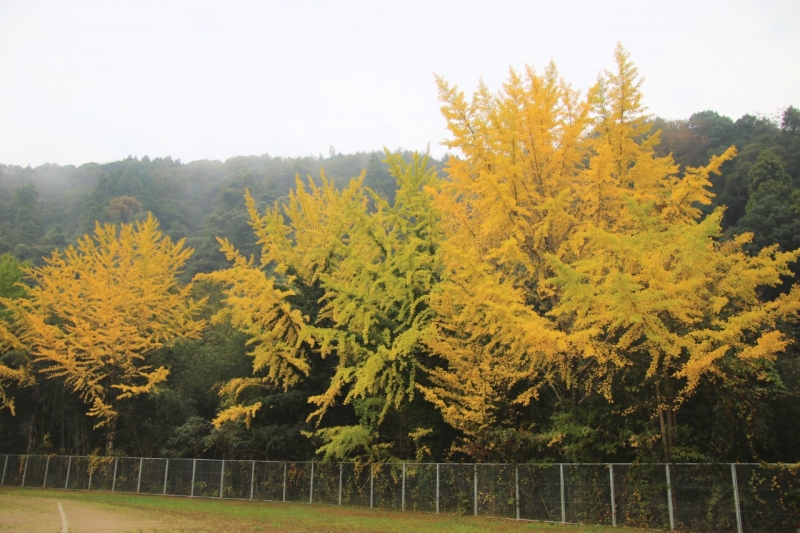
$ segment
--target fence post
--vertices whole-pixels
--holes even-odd
[[[140,492],[142,474],[143,464],[143,458],[140,458],[139,470],[138,473],[137,488],[136,493],[139,494]]]
[[[370,471],[370,508],[373,508],[373,504],[374,484],[374,464],[372,463],[369,465],[371,466]]]
[[[89,469],[89,475],[88,482],[87,491],[91,491],[91,487],[93,474],[94,470],[92,467],[91,463],[88,462],[88,459],[87,461]]]
[[[25,485],[25,481],[27,470],[29,456],[27,454],[25,457],[25,462],[23,472],[22,481],[21,486],[24,487]]]
[[[343,476],[343,464],[344,463],[340,462],[339,483],[338,504],[338,505],[342,505],[342,498]]]
[[[224,476],[225,459],[224,461],[224,459],[222,460],[220,486],[219,495],[219,499],[223,499]]]
[[[565,488],[564,464],[560,462],[560,488],[561,506],[562,524],[566,523],[566,511]]]
[[[163,490],[163,494],[166,495],[167,486],[168,472],[169,463],[169,459],[166,459],[165,470],[164,479]]]
[[[474,463],[474,492],[473,496],[474,500],[474,516],[478,516],[478,480],[477,463]]]
[[[612,527],[617,527],[616,516],[615,491],[614,479],[613,464],[609,464],[610,482],[610,495],[611,505],[612,523]]]
[[[735,509],[737,525],[737,533],[742,533],[743,529],[742,524],[740,502],[739,496],[737,475],[736,472],[735,464],[731,462],[731,470],[733,490]]]
[[[440,464],[436,462],[436,513],[438,514],[440,511],[440,492],[439,488],[440,484]]]
[[[405,509],[405,495],[406,473],[406,464],[404,461],[402,464],[402,475],[401,498],[401,510],[404,511]]]
[[[196,463],[197,459],[193,459],[192,477],[191,480],[191,488],[190,497],[194,497],[195,473],[196,475]]]
[[[7,454],[5,457],[3,470],[2,477],[1,479],[0,477],[0,485],[4,485],[4,481],[6,473],[7,465],[9,456]]]
[[[283,483],[282,501],[285,502],[286,500],[287,474],[287,463],[288,462],[284,461]]]
[[[669,463],[665,463],[666,477],[667,488],[668,508],[670,526],[670,530],[675,530],[672,490]]]
[[[71,462],[72,456],[69,456],[68,462],[68,466],[66,474],[65,486],[65,490],[68,489],[69,476],[71,467]],[[5,474],[5,468],[4,470],[4,476]]]
[[[115,487],[117,470],[118,462],[118,458],[115,458],[113,474],[112,475],[112,492],[116,491],[115,490]]]
[[[250,497],[251,501],[252,500],[254,496],[254,491],[255,469],[255,462],[256,461],[252,460],[251,473],[250,495]]]
[[[309,500],[309,504],[313,504],[314,473],[314,462],[312,459],[311,464],[310,486]]]
[[[46,488],[46,483],[47,477],[49,470],[49,466],[50,456],[47,456],[46,466],[43,483],[42,488]]]
[[[520,518],[520,506],[519,483],[519,469],[517,465],[515,468],[515,499],[516,515],[516,519],[519,520]]]

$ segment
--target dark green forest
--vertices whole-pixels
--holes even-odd
[[[376,193],[372,203],[393,202],[398,185],[383,152],[335,154],[324,157],[241,156],[223,162],[205,160],[186,163],[168,158],[133,157],[110,163],[75,166],[43,165],[36,168],[0,165],[0,297],[15,298],[26,281],[20,268],[41,265],[54,249],[63,249],[94,229],[96,222],[114,224],[144,221],[151,212],[165,234],[195,250],[181,274],[181,282],[230,267],[216,237],[226,238],[245,256],[258,256],[260,249],[253,231],[244,198],[248,190],[259,211],[288,203],[297,178],[319,177],[321,169],[340,188],[365,171],[364,185]],[[213,426],[212,421],[230,400],[220,391],[224,382],[253,375],[248,336],[225,321],[208,324],[200,338],[178,341],[149,356],[149,365],[170,369],[169,379],[153,392],[121,402],[113,453],[133,456],[281,460],[304,460],[316,457],[322,443],[310,415],[315,409],[308,399],[325,392],[336,369],[330,359],[313,358],[310,377],[287,390],[263,388],[256,399],[263,405],[249,426],[240,420]],[[570,412],[557,410],[558,394],[544,387],[524,411],[531,423],[523,432],[503,428],[465,445],[464,435],[446,423],[436,408],[418,394],[378,423],[369,400],[333,407],[324,422],[329,426],[364,425],[375,428],[373,451],[353,451],[351,458],[457,461],[552,461],[619,462],[663,460],[659,421],[652,411],[621,413],[627,402],[613,403],[595,393]],[[697,112],[686,120],[652,120],[661,137],[655,154],[672,156],[681,169],[701,166],[733,145],[738,155],[722,164],[720,175],[711,175],[713,199],[705,214],[725,205],[722,240],[747,232],[755,234],[746,251],[756,256],[764,247],[777,243],[782,251],[800,249],[800,111],[788,106],[778,118],[748,115],[735,120],[712,111]],[[784,325],[794,343],[759,376],[730,364],[685,401],[676,417],[672,460],[800,462],[800,331],[795,323]],[[85,454],[104,451],[106,435],[85,412],[83,403],[62,380],[34,373],[35,384],[7,386],[16,410],[0,409],[0,453]],[[209,320],[222,305],[222,289],[208,281],[194,282],[196,298],[208,297],[203,316]],[[764,302],[789,289],[798,279],[800,268],[796,263],[782,285],[763,288]],[[23,350],[5,350],[0,359],[10,369],[31,363]],[[621,383],[617,392],[621,397],[640,398],[643,394],[636,382]],[[445,161],[428,159],[428,164],[446,181]],[[409,429],[422,425],[433,431],[409,438]],[[0,319],[8,319],[8,313],[0,307]],[[404,161],[412,162],[412,154],[403,152]]]

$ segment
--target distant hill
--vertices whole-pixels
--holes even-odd
[[[226,267],[226,261],[219,251],[215,236],[228,237],[242,252],[253,253],[255,249],[243,198],[246,187],[263,208],[288,195],[298,176],[305,181],[309,175],[318,182],[321,170],[337,184],[343,185],[366,169],[365,184],[382,196],[392,199],[395,186],[381,152],[361,152],[353,154],[337,154],[326,157],[281,158],[267,155],[233,157],[223,162],[216,160],[202,160],[184,164],[170,158],[130,158],[105,164],[87,163],[77,167],[48,164],[33,168],[0,164],[0,253],[11,252],[19,259],[39,262],[55,248],[65,246],[92,230],[96,221],[112,223],[127,222],[152,211],[160,223],[162,230],[174,239],[186,238],[188,244],[197,250],[187,266],[185,277]],[[442,162],[431,159],[431,164],[441,167]]]

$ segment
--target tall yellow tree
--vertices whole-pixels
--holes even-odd
[[[353,180],[341,191],[322,173],[320,185],[309,178],[307,187],[297,176],[297,187],[290,194],[287,206],[277,203],[263,214],[258,211],[254,198],[247,192],[245,199],[253,228],[261,249],[260,261],[242,256],[229,241],[218,237],[223,252],[232,264],[229,269],[198,275],[198,279],[221,283],[225,288],[225,306],[214,316],[213,321],[229,321],[236,328],[250,336],[253,377],[231,379],[220,391],[227,407],[213,421],[218,426],[227,421],[243,420],[248,427],[262,405],[260,401],[248,402],[242,400],[246,392],[259,388],[287,390],[307,377],[311,370],[311,352],[314,343],[307,336],[306,327],[315,321],[320,308],[319,300],[323,295],[321,279],[325,272],[340,262],[350,230],[366,214],[367,204],[362,187],[363,176]]]
[[[374,459],[385,459],[387,455],[421,457],[426,452],[419,439],[432,430],[416,420],[410,420],[409,405],[414,399],[419,370],[430,365],[430,352],[423,340],[431,336],[433,316],[429,298],[441,275],[441,260],[438,250],[441,239],[440,219],[427,188],[437,188],[439,181],[437,175],[428,165],[428,159],[415,154],[409,163],[399,155],[386,152],[390,173],[397,179],[394,204],[372,194],[375,209],[364,216],[352,229],[340,263],[326,272],[322,278],[325,294],[319,324],[308,328],[309,335],[319,344],[324,353],[334,353],[337,359],[337,369],[326,392],[310,399],[319,407],[312,415],[319,422],[329,408],[341,403],[361,402],[363,413],[367,404],[375,407],[371,417],[362,415],[359,425],[323,428],[317,432],[326,443],[318,450],[328,458],[341,459],[352,456],[355,445],[369,451]],[[393,444],[381,441],[381,427],[389,413],[394,414],[390,423]]]
[[[659,142],[641,103],[641,80],[624,49],[615,50],[616,69],[605,72],[583,98],[559,77],[552,63],[540,75],[529,67],[522,76],[513,71],[498,95],[481,85],[471,101],[440,78],[442,108],[452,136],[447,145],[460,153],[447,167],[449,177],[434,200],[448,225],[445,249],[446,279],[435,296],[437,334],[428,343],[448,364],[433,373],[434,386],[422,388],[428,399],[438,404],[448,422],[473,437],[494,428],[516,424],[506,413],[537,399],[542,386],[552,389],[563,401],[577,405],[590,394],[602,394],[611,402],[614,376],[644,363],[644,386],[653,388],[658,399],[654,415],[659,422],[668,460],[674,413],[722,357],[734,356],[746,361],[773,359],[789,342],[778,329],[778,321],[796,316],[800,291],[796,289],[768,305],[758,299],[758,287],[778,283],[798,254],[769,249],[752,258],[741,251],[747,237],[725,242],[720,235],[721,210],[703,219],[698,205],[710,203],[709,176],[736,153],[732,148],[702,167],[680,170],[670,157],[657,158],[652,148]]]
[[[113,449],[119,400],[148,392],[167,378],[168,371],[165,367],[154,368],[147,364],[147,356],[173,339],[198,337],[205,323],[197,318],[204,301],[195,301],[190,297],[191,285],[179,287],[178,275],[192,251],[162,235],[155,219],[150,214],[145,221],[120,226],[97,225],[93,236],[86,235],[64,251],[55,250],[42,267],[28,268],[26,272],[32,285],[26,298],[14,301],[23,326],[22,337],[42,371],[49,377],[62,378],[89,406],[88,415],[98,419],[96,427],[105,427],[107,453]]]
[[[414,398],[417,373],[428,351],[422,340],[429,336],[432,316],[428,299],[441,271],[437,250],[440,237],[439,220],[426,187],[436,187],[437,179],[424,157],[417,156],[408,164],[400,155],[387,153],[390,170],[399,183],[393,205],[362,186],[363,175],[339,191],[323,174],[320,184],[298,182],[286,206],[276,205],[262,214],[257,211],[253,197],[246,197],[252,225],[262,250],[259,264],[238,254],[227,241],[222,240],[223,250],[234,264],[230,269],[199,276],[226,285],[226,305],[216,320],[230,319],[234,326],[251,335],[254,377],[233,380],[221,390],[231,406],[218,415],[215,424],[242,418],[248,425],[262,406],[259,401],[243,402],[250,387],[291,387],[311,374],[311,354],[334,361],[336,367],[324,390],[308,399],[316,408],[308,418],[320,428],[315,434],[324,441],[318,452],[332,458],[353,457],[354,453],[379,458],[387,446],[379,444],[379,427],[389,412],[400,412]],[[357,403],[362,407],[361,424],[327,427],[321,421],[332,407]],[[408,430],[397,439],[410,442],[426,432],[409,421]],[[410,453],[405,449],[390,453]]]

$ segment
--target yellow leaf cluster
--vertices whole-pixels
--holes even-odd
[[[276,205],[261,216],[251,195],[245,196],[252,224],[262,251],[259,265],[240,256],[226,241],[221,241],[232,268],[200,277],[225,284],[226,308],[215,318],[230,320],[233,326],[250,335],[254,373],[267,374],[247,386],[277,386],[286,389],[310,373],[309,353],[313,350],[323,357],[336,357],[337,367],[326,392],[309,399],[318,409],[310,416],[318,421],[331,406],[358,398],[380,397],[384,400],[381,416],[413,396],[423,339],[429,334],[430,315],[429,296],[438,276],[438,218],[430,204],[430,195],[423,189],[437,184],[435,174],[427,169],[427,159],[416,156],[410,164],[399,156],[387,153],[390,169],[398,181],[398,191],[393,205],[362,186],[363,175],[339,191],[323,174],[319,185],[309,178],[308,184],[299,181],[286,206]],[[227,420],[253,412],[238,402],[220,416]],[[230,395],[232,389],[225,387],[222,394]]]
[[[332,327],[316,327],[309,333],[320,342],[324,352],[335,347],[338,360],[337,372],[325,394],[310,399],[320,407],[311,417],[321,417],[347,387],[343,403],[359,398],[379,396],[385,399],[381,413],[381,420],[390,408],[398,409],[414,395],[419,359],[424,352],[423,341],[430,333],[429,296],[438,279],[440,268],[437,252],[439,240],[439,219],[424,188],[437,186],[436,174],[427,168],[427,159],[415,155],[411,163],[406,163],[399,155],[387,153],[387,160],[398,185],[395,201],[391,206],[383,199],[374,196],[376,211],[366,214],[353,228],[340,263],[328,271],[322,280],[326,292],[320,318],[332,320]]]
[[[26,352],[24,322],[18,304],[11,297],[0,297],[0,354],[10,351]],[[0,360],[0,410],[6,408],[14,415],[15,411],[14,399],[7,389],[12,385],[23,387],[33,384],[33,376],[27,363],[18,364],[13,367]],[[21,275],[20,264],[9,255],[2,255],[0,259],[0,275],[5,274],[7,278],[6,283],[15,283],[15,292],[21,293],[24,297],[27,288],[18,282]]]
[[[15,405],[13,397],[7,392],[6,387],[12,384],[23,386],[29,385],[33,383],[33,379],[29,369],[27,367],[15,368],[10,367],[4,364],[0,363],[0,409],[8,408],[13,416],[15,413]],[[0,325],[0,335],[2,335],[2,328]],[[0,349],[2,349],[2,343],[0,343]]]
[[[742,240],[723,242],[719,230],[721,211],[702,219],[699,206],[710,203],[709,176],[736,153],[733,147],[701,168],[679,169],[670,157],[656,157],[652,148],[659,143],[641,104],[640,79],[625,50],[617,47],[615,71],[606,71],[583,98],[560,78],[552,63],[540,75],[528,67],[522,75],[513,71],[499,93],[493,95],[482,83],[471,100],[439,78],[440,98],[451,135],[447,145],[461,154],[448,162],[448,176],[435,196],[434,206],[441,211],[447,237],[442,245],[446,277],[433,294],[436,334],[426,342],[448,365],[432,373],[433,385],[423,389],[427,399],[437,404],[450,424],[472,435],[496,424],[505,404],[530,402],[543,384],[611,395],[611,381],[618,370],[647,361],[647,375],[683,380],[680,398],[690,394],[704,374],[715,371],[715,361],[724,356],[769,358],[784,348],[787,341],[776,329],[776,321],[797,313],[797,290],[766,306],[758,301],[758,287],[776,284],[799,254],[770,249],[753,258],[742,252]]]
[[[363,176],[352,181],[347,189],[339,191],[322,173],[320,186],[310,179],[307,187],[299,178],[286,206],[277,204],[262,215],[258,210],[254,198],[247,192],[245,198],[251,225],[262,249],[259,264],[240,255],[227,240],[219,239],[226,257],[233,263],[230,269],[198,275],[197,279],[221,283],[225,288],[225,307],[214,317],[215,321],[229,320],[234,327],[249,335],[254,373],[267,373],[263,378],[240,383],[245,387],[272,386],[286,390],[310,373],[306,327],[311,319],[294,304],[310,294],[314,301],[319,298],[320,277],[324,270],[337,263],[348,234],[359,212],[365,212],[366,202],[361,193]],[[216,417],[215,424],[254,416],[259,407],[246,406],[236,401],[243,389],[221,388],[221,395],[232,397],[232,405]]]
[[[190,299],[191,286],[179,287],[177,279],[183,265],[193,251],[183,247],[183,242],[173,243],[159,231],[157,222],[150,214],[146,221],[114,227],[97,225],[93,236],[85,235],[77,244],[63,251],[55,250],[42,267],[28,268],[26,274],[33,284],[26,299],[18,300],[18,315],[24,322],[24,339],[35,359],[49,377],[60,377],[90,405],[89,415],[99,418],[98,426],[106,424],[117,416],[114,404],[116,400],[148,392],[166,379],[168,371],[162,367],[154,369],[145,363],[148,355],[172,339],[199,337],[205,322],[196,318],[204,302]],[[114,395],[111,389],[118,389],[120,394]]]

